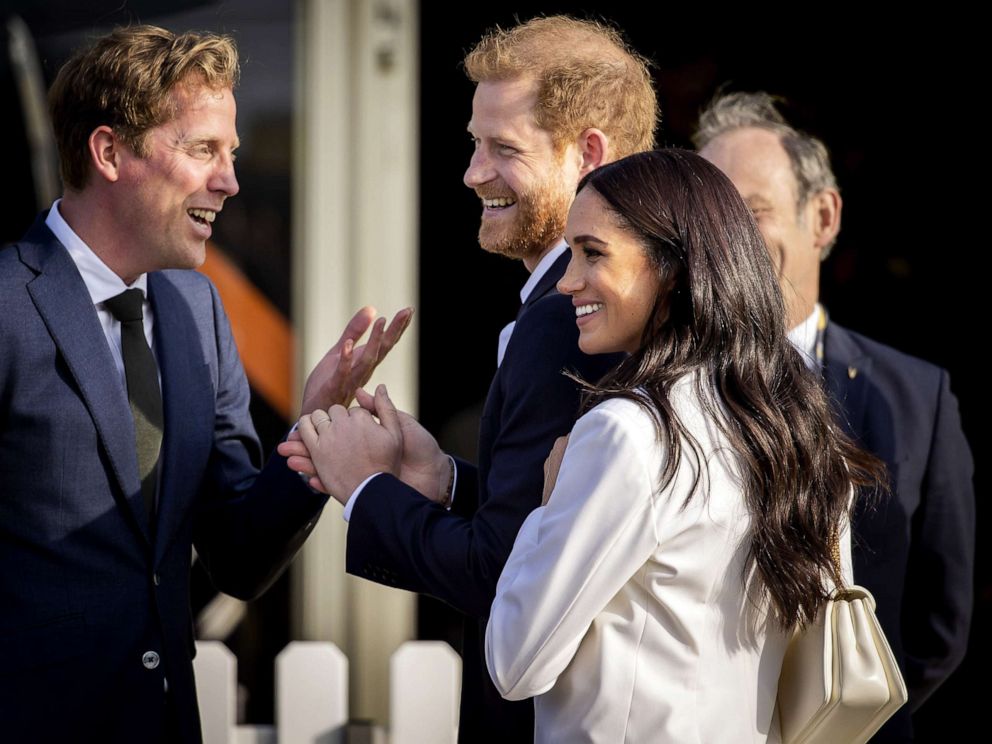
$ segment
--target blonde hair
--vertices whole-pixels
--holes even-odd
[[[556,148],[562,149],[588,128],[599,128],[609,137],[611,160],[654,148],[654,129],[659,119],[658,107],[647,60],[630,48],[617,30],[597,22],[560,15],[533,19],[507,30],[497,28],[487,34],[465,57],[464,66],[468,76],[474,83],[530,77],[539,83],[534,115],[539,126],[551,133]]]
[[[202,85],[214,90],[236,87],[239,75],[238,55],[233,38],[216,34],[189,32],[178,35],[156,26],[140,25],[115,30],[75,53],[59,71],[49,93],[49,106],[60,157],[62,179],[67,188],[79,190],[85,186],[88,174],[87,141],[97,126],[108,125],[140,158],[145,155],[145,133],[177,116],[178,101],[173,94],[177,86],[191,87]]]

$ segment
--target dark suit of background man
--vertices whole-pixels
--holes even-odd
[[[887,464],[892,493],[874,509],[860,509],[854,517],[854,579],[872,592],[878,603],[878,616],[903,671],[909,691],[909,703],[886,724],[874,741],[911,741],[913,736],[911,715],[960,663],[966,651],[972,606],[975,517],[972,458],[960,424],[957,403],[944,370],[827,321],[826,311],[817,303],[820,261],[827,255],[839,230],[841,202],[825,146],[818,140],[787,125],[769,95],[736,93],[717,98],[702,115],[695,140],[701,154],[728,174],[753,211],[779,273],[789,318],[790,338],[821,371],[848,432]]]
[[[77,55],[60,71],[50,97],[65,189],[63,198],[39,217],[24,239],[0,252],[0,740],[14,742],[197,742],[201,739],[191,660],[194,640],[190,615],[189,578],[193,545],[219,589],[247,600],[260,594],[286,566],[317,520],[326,497],[312,491],[275,456],[262,470],[262,454],[248,413],[249,389],[223,308],[212,284],[193,269],[202,263],[213,220],[239,188],[234,174],[236,52],[230,39],[137,26],[111,33]],[[338,369],[362,375],[391,338],[377,322],[372,339],[360,354],[341,340],[307,379],[303,408],[308,411],[340,400],[329,393],[353,381]],[[121,315],[116,296],[130,288],[139,314]],[[357,315],[347,333],[360,336],[373,319],[369,308]]]
[[[628,49],[617,33],[603,26],[558,16],[533,20],[484,38],[465,60],[467,74],[477,84],[468,131],[476,147],[463,181],[483,200],[479,241],[484,249],[522,260],[532,275],[521,293],[522,306],[513,327],[501,334],[498,368],[488,395],[481,424],[478,468],[459,462],[453,508],[449,511],[423,496],[440,499],[448,482],[449,460],[438,452],[433,471],[407,451],[403,473],[377,475],[348,504],[347,571],[380,583],[432,595],[462,611],[470,621],[465,623],[460,739],[466,742],[531,740],[533,733],[533,703],[502,701],[487,673],[482,646],[486,621],[499,577],[522,521],[541,502],[543,463],[557,437],[570,431],[578,409],[578,388],[561,370],[576,370],[586,378],[596,380],[617,360],[585,357],[578,350],[575,311],[569,298],[554,291],[568,261],[563,238],[566,216],[580,178],[596,166],[651,146],[658,108],[645,62]],[[357,445],[333,460],[340,465],[329,491],[344,502],[366,476],[391,468],[370,458]],[[408,485],[413,471],[431,473],[417,490]],[[312,464],[291,458],[290,465],[312,468]],[[405,436],[408,448],[423,437]]]

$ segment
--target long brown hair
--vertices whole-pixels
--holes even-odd
[[[829,591],[825,576],[841,581],[831,550],[850,505],[851,486],[875,490],[882,481],[883,465],[857,447],[841,430],[819,381],[787,338],[783,301],[768,253],[750,212],[731,182],[713,165],[693,153],[675,149],[636,154],[591,172],[578,187],[594,189],[608,205],[619,225],[638,238],[662,287],[638,349],[597,385],[587,385],[584,410],[607,398],[621,396],[638,402],[654,417],[659,438],[671,447],[661,477],[662,487],[673,480],[685,441],[698,459],[700,448],[679,419],[668,398],[674,382],[696,371],[700,398],[733,446],[741,463],[745,500],[753,522],[745,574],[754,570],[782,628],[808,624]]]

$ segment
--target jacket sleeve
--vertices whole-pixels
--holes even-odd
[[[242,599],[254,599],[270,586],[288,564],[313,528],[327,497],[311,490],[287,467],[285,458],[274,454],[259,472],[261,451],[249,412],[250,391],[227,318],[213,284],[210,288],[217,346],[217,383],[212,448],[206,474],[198,495],[194,531],[194,542],[199,556],[219,590]]]
[[[961,426],[957,402],[950,390],[948,374],[942,370],[936,395],[936,412],[930,452],[923,483],[921,501],[910,526],[912,533],[903,609],[905,668],[911,710],[917,709],[960,663],[966,653],[973,600],[975,536],[975,504],[972,456]]]
[[[655,441],[644,442],[622,417],[596,408],[578,422],[570,438],[557,483],[547,506],[534,511],[525,522],[500,580],[486,632],[486,655],[489,672],[498,690],[507,699],[518,700],[542,694],[552,687],[571,661],[593,621],[623,586],[640,570],[657,547],[654,484],[659,476],[644,453],[645,447],[658,447]]]
[[[478,508],[470,513],[459,504],[460,494],[449,513],[390,476],[382,475],[370,482],[356,502],[349,524],[346,565],[348,572],[384,584],[435,596],[470,616],[486,617],[495,592],[496,584],[517,533],[526,516],[541,503],[544,462],[556,438],[570,431],[578,409],[578,385],[562,374],[562,369],[588,370],[591,359],[578,350],[574,311],[567,297],[555,296],[538,301],[517,323],[499,374],[503,402],[495,441],[484,443],[491,458],[488,479],[478,487]],[[467,473],[459,471],[459,492]]]

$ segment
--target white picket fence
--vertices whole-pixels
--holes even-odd
[[[348,744],[348,660],[334,644],[319,642],[292,642],[276,658],[275,726],[246,726],[236,724],[237,662],[232,652],[220,641],[197,642],[197,655],[194,662],[204,744]],[[376,744],[454,744],[457,738],[458,708],[461,680],[461,663],[456,653],[444,642],[412,641],[404,644],[392,655],[390,666],[390,722],[388,733],[378,727],[362,735],[362,740]]]

